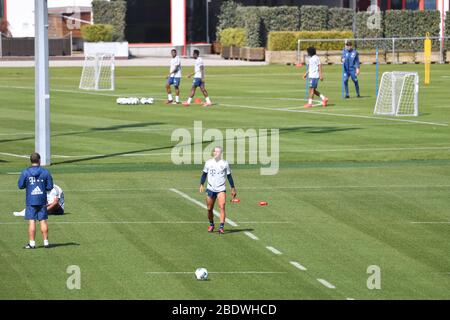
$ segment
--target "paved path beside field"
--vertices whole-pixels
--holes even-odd
[[[116,60],[116,66],[120,67],[123,66],[162,66],[167,67],[170,62],[170,57],[138,57],[130,59],[120,59]],[[236,60],[227,60],[223,59],[218,55],[204,55],[203,58],[206,66],[257,66],[266,65],[267,63],[263,61],[259,62],[255,62]],[[78,56],[78,59],[72,59],[50,60],[50,67],[81,67],[83,64],[82,56]],[[34,67],[34,60],[17,60],[13,61],[5,60],[0,60],[0,67]],[[183,66],[194,66],[194,58],[182,58],[181,60]]]

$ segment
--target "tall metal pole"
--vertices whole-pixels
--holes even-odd
[[[47,0],[35,0],[35,151],[39,153],[41,157],[41,165],[50,165],[50,110],[49,79],[49,64],[48,59],[49,55],[48,46],[48,11]]]
[[[206,42],[209,43],[210,43],[209,28],[209,2],[212,0],[206,0]]]

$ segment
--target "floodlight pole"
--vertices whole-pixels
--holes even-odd
[[[48,60],[49,55],[48,46],[48,11],[47,0],[35,0],[35,151],[39,153],[41,157],[41,165],[50,165],[50,106],[49,83],[49,64]]]

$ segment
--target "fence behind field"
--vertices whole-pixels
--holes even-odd
[[[306,48],[312,46],[316,47],[317,51],[328,56],[334,55],[335,57],[329,59],[331,63],[339,63],[339,51],[343,49],[347,41],[351,41],[355,49],[357,49],[364,62],[375,63],[375,58],[378,52],[378,58],[380,63],[423,63],[424,41],[427,37],[415,37],[399,38],[364,38],[342,39],[299,39],[297,45],[297,63],[304,63],[306,55]],[[446,57],[447,51],[450,50],[450,37],[428,37],[432,42],[432,62],[437,63],[444,63],[449,61],[450,56]]]

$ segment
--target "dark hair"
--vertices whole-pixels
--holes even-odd
[[[316,49],[314,47],[311,47],[307,48],[307,50],[308,56],[312,57],[312,56],[316,55]]]
[[[352,42],[348,41],[346,43],[347,46],[352,46]]]
[[[193,54],[199,55],[200,54],[199,50],[195,49],[193,52]]]
[[[171,52],[177,52],[177,50],[176,49],[172,49]]]
[[[30,162],[33,164],[39,164],[40,162],[41,157],[40,157],[39,153],[38,153],[35,152],[30,155]]]

